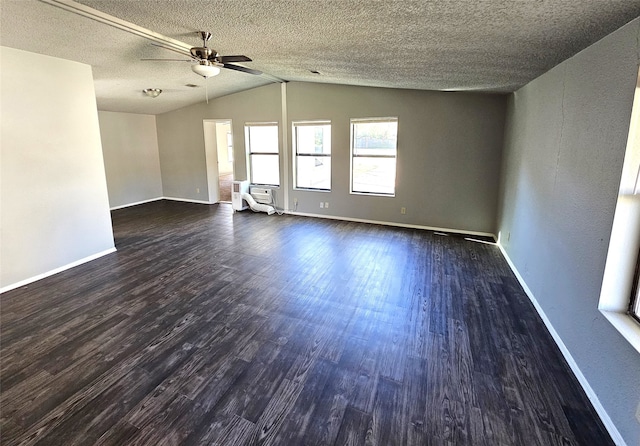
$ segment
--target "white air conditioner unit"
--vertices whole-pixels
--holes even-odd
[[[232,188],[232,207],[234,211],[240,211],[244,210],[248,208],[247,202],[243,200],[242,195],[244,193],[248,193],[249,189],[249,181],[233,181]]]
[[[255,199],[256,202],[264,204],[272,204],[272,200],[271,189],[267,188],[257,187],[251,187],[250,192],[251,196]]]

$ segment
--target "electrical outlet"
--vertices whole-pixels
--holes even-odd
[[[401,207],[401,214],[404,214],[402,215],[406,214],[406,207]]]
[[[294,206],[297,206],[298,204],[298,199],[296,198],[294,198],[293,202]]]
[[[329,208],[329,202],[325,202],[325,208]]]
[[[196,188],[196,193],[200,194],[198,193],[200,193],[200,188]]]
[[[320,202],[320,208],[324,208],[324,203],[322,202]]]
[[[636,413],[635,415],[638,422],[639,424],[640,422],[640,403],[639,403],[637,408]]]

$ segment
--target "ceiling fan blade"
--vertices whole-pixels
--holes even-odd
[[[263,73],[260,71],[256,70],[237,65],[236,65],[225,63],[224,68],[243,72],[255,75],[260,75]]]
[[[139,59],[142,61],[170,61],[187,62],[191,63],[194,61],[190,59],[189,60],[185,59],[170,59],[164,58],[160,59],[148,58]]]
[[[219,57],[221,63],[225,64],[231,62],[250,62],[253,60],[248,57],[243,55],[232,55],[228,56],[223,56]]]
[[[186,51],[182,51],[166,46],[155,43],[152,43],[152,45],[160,48],[175,52],[184,56],[197,60],[197,58],[196,58],[189,53],[191,52]]]

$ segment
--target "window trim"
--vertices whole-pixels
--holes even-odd
[[[639,323],[640,323],[640,296],[639,292],[640,284],[640,250],[639,248],[636,264],[631,291],[627,313],[628,315]],[[634,307],[638,307],[639,310],[637,314]]]
[[[396,135],[395,155],[358,155],[354,154],[354,124],[363,123],[382,123],[395,122],[397,127],[399,123],[398,116],[394,117],[385,117],[363,118],[350,118],[350,171],[349,188],[350,194],[355,195],[387,197],[396,197],[397,175],[398,145],[398,135]],[[353,184],[353,176],[354,158],[391,158],[396,160],[394,183],[394,188],[393,193],[358,191],[354,191]]]
[[[297,190],[319,192],[331,192],[332,185],[331,170],[329,177],[329,188],[318,188],[302,187],[298,186],[297,170],[298,166],[298,157],[328,157],[331,161],[333,148],[332,143],[330,139],[331,152],[328,154],[299,154],[298,149],[297,126],[323,126],[327,125],[332,126],[331,120],[322,119],[320,120],[308,120],[292,121],[292,142],[293,148],[292,152],[293,158],[293,177],[294,185],[293,189]],[[333,138],[333,132],[331,128],[331,138]]]
[[[280,133],[279,122],[275,121],[268,122],[244,122],[245,136],[246,159],[247,169],[247,174],[250,184],[254,185],[271,187],[274,188],[279,188],[281,184],[280,154],[281,150],[280,145]],[[278,173],[278,184],[262,183],[253,182],[253,172],[251,158],[252,155],[272,155],[277,157]],[[253,152],[251,146],[250,127],[276,127],[278,138],[277,142],[278,150],[277,152]]]
[[[631,116],[622,172],[605,265],[598,307],[599,311],[632,346],[640,354],[640,321],[629,313],[634,296],[632,291],[640,279],[636,279],[636,271],[639,267],[640,246],[640,144],[635,144],[639,140],[640,124],[640,67],[639,69]]]

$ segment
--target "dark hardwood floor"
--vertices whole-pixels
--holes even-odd
[[[1,296],[1,432],[3,445],[478,445],[608,445],[613,444],[561,355],[496,246],[423,231],[299,217],[231,212],[231,205],[201,205],[161,201],[112,212],[117,252]]]

